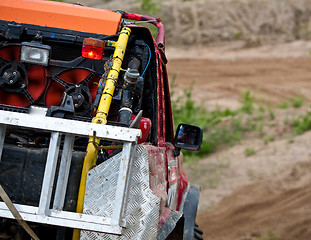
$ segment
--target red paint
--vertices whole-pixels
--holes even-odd
[[[158,28],[163,26],[164,25],[160,22],[158,22],[156,26],[158,27]]]
[[[146,142],[148,137],[149,136],[152,124],[151,120],[148,118],[142,117],[141,120],[139,128],[142,132],[142,136],[139,140],[138,138],[138,144],[140,144]],[[132,120],[134,120],[136,116],[134,115],[132,115]]]
[[[165,222],[171,210],[179,210],[182,203],[182,199],[188,187],[188,178],[182,166],[183,156],[174,157],[174,148],[173,144],[174,138],[174,130],[172,114],[171,102],[169,94],[169,86],[166,68],[166,60],[164,52],[164,27],[163,30],[163,45],[159,44],[159,39],[157,44],[153,38],[153,46],[149,45],[154,52],[155,56],[155,61],[157,88],[157,122],[151,124],[156,124],[157,134],[157,146],[144,144],[148,151],[149,158],[150,182],[150,187],[154,194],[160,198],[159,227]],[[127,19],[137,20],[141,17],[144,21],[145,16],[127,14]],[[173,191],[170,203],[171,207],[167,208],[168,200],[168,192],[171,186]],[[166,139],[166,131],[170,131],[172,134],[170,139]],[[163,25],[158,20],[156,24],[159,28],[159,32]],[[169,167],[169,162],[173,163],[174,167]],[[136,26],[131,26],[131,28],[139,28]]]
[[[161,19],[159,18],[150,17],[150,16],[136,14],[124,12],[125,11],[121,11],[122,15],[123,18],[132,20],[143,21],[147,21],[152,24],[156,26],[158,28],[157,45],[157,46],[162,53],[163,54],[160,54],[164,56],[165,44],[165,32],[163,24],[161,23]]]
[[[160,228],[166,220],[168,217],[171,211],[171,209],[167,208],[165,208],[159,218],[159,223],[158,228]]]
[[[127,13],[127,19],[140,21],[142,19],[142,15],[130,13]]]
[[[188,184],[188,179],[187,175],[182,166],[182,160],[181,162],[182,156],[179,156],[179,162],[178,160],[179,166],[179,171],[180,181],[178,193],[177,208],[176,210],[178,211],[180,209],[182,198],[184,193],[187,188]]]
[[[162,215],[163,212],[166,205],[168,199],[167,190],[167,169],[165,153],[165,148],[149,145],[146,144],[145,147],[146,148],[148,152],[149,162],[149,180],[150,188],[156,196],[160,198],[160,210],[159,215]],[[162,216],[162,220],[164,217]]]
[[[157,101],[157,105],[158,113],[157,111],[158,117],[158,146],[162,146],[161,147],[165,146],[165,131],[166,127],[165,122],[165,98],[164,91],[162,70],[161,57],[157,48],[156,49],[156,57],[157,75],[157,96],[158,94]]]

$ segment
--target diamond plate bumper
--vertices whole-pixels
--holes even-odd
[[[129,182],[127,188],[128,196],[124,203],[124,216],[121,216],[122,220],[121,224],[124,228],[122,235],[118,235],[88,231],[81,231],[80,240],[99,239],[111,239],[115,240],[136,239],[156,239],[158,227],[159,217],[160,199],[152,193],[149,183],[149,162],[147,149],[139,144],[133,154],[129,171]],[[119,168],[122,158],[122,154],[118,154],[90,171],[89,170],[86,187],[86,193],[83,213],[101,216],[107,218],[112,218],[113,210],[113,203],[117,200],[115,199],[116,193],[117,183]]]

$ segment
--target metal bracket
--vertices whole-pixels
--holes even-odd
[[[22,26],[13,22],[14,23],[9,23],[7,26],[7,30],[5,34],[5,37],[9,39],[19,40],[22,33]]]

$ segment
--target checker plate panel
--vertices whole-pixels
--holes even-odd
[[[155,196],[150,188],[149,179],[149,165],[148,152],[146,148],[140,145],[138,145],[134,153],[132,166],[129,183],[129,192],[127,206],[125,212],[126,228],[125,228],[122,236],[110,234],[87,231],[81,231],[80,240],[100,239],[114,240],[137,239],[141,239],[145,240],[156,239],[159,220],[160,199],[156,196]],[[111,218],[112,214],[113,204],[115,197],[115,191],[118,177],[119,165],[120,167],[121,154],[118,154],[89,171],[87,180],[85,200],[83,213],[96,215]]]

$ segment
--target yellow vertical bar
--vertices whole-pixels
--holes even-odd
[[[118,79],[121,67],[125,53],[131,29],[125,26],[121,31],[117,42],[112,61],[112,65],[111,69],[108,74],[106,82],[96,115],[92,120],[93,123],[103,124],[107,124],[107,118],[110,107],[115,89],[115,85]],[[98,149],[94,146],[99,144],[100,141],[101,140],[93,136],[89,138],[89,142],[87,148],[82,171],[81,176],[77,205],[76,212],[78,213],[82,213],[83,209],[84,200],[86,184],[87,172],[95,166],[98,153]],[[73,240],[80,240],[80,230],[74,228],[73,236]]]

